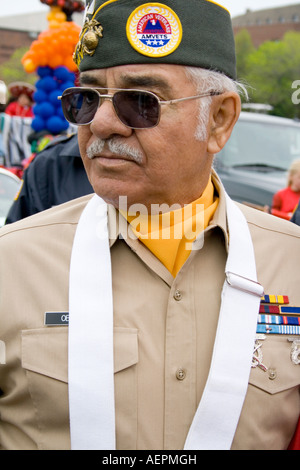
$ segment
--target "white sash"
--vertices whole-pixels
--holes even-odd
[[[111,267],[107,229],[107,214],[106,205],[98,196],[94,196],[85,207],[78,224],[73,246],[70,271],[69,346],[69,390],[71,443],[72,449],[99,449],[110,450],[115,449],[115,427],[113,365],[113,317]],[[242,213],[233,201],[226,195],[229,236],[229,251],[226,266],[226,280],[223,287],[221,307],[213,355],[209,376],[203,395],[186,440],[185,449],[190,450],[230,449],[237,425],[247,389],[252,359],[260,299],[263,294],[263,288],[257,283],[255,262],[252,242],[247,223]]]
[[[222,293],[222,300],[215,342],[211,366],[207,382],[199,405],[186,440],[185,450],[226,450],[230,449],[236,429],[247,390],[253,353],[260,300],[264,289],[257,282],[255,261],[252,241],[245,218],[235,203],[226,195],[228,229],[229,233],[229,251],[225,269],[226,277]]]
[[[111,267],[109,243],[107,229],[107,206],[98,196],[94,196],[89,202],[81,215],[75,236],[73,245],[70,269],[69,304],[69,402],[71,441],[72,450],[113,450],[115,446],[114,380],[113,343],[113,315]]]

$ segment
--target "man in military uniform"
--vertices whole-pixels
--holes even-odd
[[[57,205],[93,192],[93,190],[89,182],[81,159],[78,145],[77,134],[70,136],[65,136],[57,138],[42,151],[38,153],[28,167],[24,172],[22,186],[6,218],[6,224],[11,223]]]
[[[300,277],[298,258],[300,231],[295,225],[231,201],[212,167],[213,158],[227,142],[241,109],[235,70],[235,47],[229,11],[210,0],[166,0],[162,3],[133,0],[89,0],[75,58],[79,67],[81,87],[65,91],[61,102],[67,119],[78,127],[79,146],[86,172],[96,194],[86,196],[0,229],[0,341],[5,345],[6,361],[0,367],[0,441],[3,449],[161,449],[168,450],[223,449],[287,449],[297,429],[299,414],[299,335]],[[16,245],[20,254],[14,257]]]

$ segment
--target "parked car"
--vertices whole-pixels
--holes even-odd
[[[300,123],[290,119],[249,112],[242,112],[229,140],[224,148],[215,158],[214,167],[221,179],[228,193],[234,200],[256,206],[260,208],[266,205],[271,206],[274,193],[287,186],[287,172],[292,161],[300,158]]]
[[[10,171],[0,167],[0,227],[4,225],[7,215],[17,193],[21,185],[21,180],[14,174]]]

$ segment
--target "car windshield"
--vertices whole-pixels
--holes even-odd
[[[263,122],[253,122],[245,120],[240,120],[236,125],[228,142],[222,151],[221,161],[225,166],[234,167],[250,167],[288,170],[292,161],[296,159],[300,158],[300,126],[278,125],[278,124]]]

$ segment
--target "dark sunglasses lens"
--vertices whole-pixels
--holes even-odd
[[[125,125],[135,129],[150,128],[156,126],[159,119],[159,103],[157,98],[153,95],[146,92],[125,90],[116,92],[113,97],[113,101],[114,107],[119,118]]]
[[[66,119],[70,122],[74,124],[86,124],[90,123],[93,119],[98,108],[99,104],[99,95],[95,91],[91,90],[68,90],[62,94],[62,108]]]

